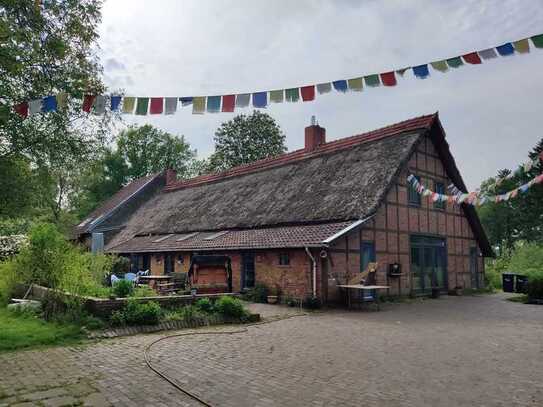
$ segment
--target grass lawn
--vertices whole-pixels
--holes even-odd
[[[73,344],[81,341],[84,337],[81,331],[80,327],[72,325],[62,325],[54,323],[46,322],[34,316],[16,314],[9,311],[5,308],[0,308],[0,352],[15,350],[19,349],[49,345],[62,345]]]

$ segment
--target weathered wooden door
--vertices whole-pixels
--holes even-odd
[[[254,288],[255,284],[255,258],[254,253],[250,252],[242,253],[242,262],[241,285],[242,288]]]

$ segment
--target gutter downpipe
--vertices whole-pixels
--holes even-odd
[[[311,253],[308,247],[305,247],[305,250],[309,258],[311,259],[312,263],[312,283],[313,281],[312,288],[312,294],[313,298],[316,298],[316,286],[317,282],[316,279],[317,269],[316,271],[317,266],[316,261],[314,257]]]

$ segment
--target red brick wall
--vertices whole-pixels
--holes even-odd
[[[420,144],[399,176],[396,184],[388,191],[386,199],[373,218],[360,229],[351,232],[347,238],[340,238],[329,250],[334,261],[330,273],[342,280],[360,271],[359,240],[374,241],[376,249],[376,259],[380,266],[377,277],[378,283],[392,286],[387,292],[392,295],[409,294],[412,289],[410,267],[410,234],[417,233],[446,238],[448,268],[448,288],[452,289],[456,286],[471,287],[471,277],[469,265],[470,248],[478,246],[461,206],[446,203],[445,210],[434,208],[433,203],[423,196],[420,208],[409,206],[408,201],[407,176],[412,173],[421,177],[421,182],[430,188],[434,189],[434,182],[442,182],[447,186],[451,181],[445,174],[444,168],[430,139],[426,138]],[[400,262],[404,274],[399,278],[389,278],[386,273],[389,263]],[[479,270],[484,273],[483,259],[479,257]]]

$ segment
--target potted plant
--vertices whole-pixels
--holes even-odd
[[[269,290],[267,298],[267,302],[270,304],[275,304],[278,302],[279,292],[279,288],[277,287],[271,287]]]

